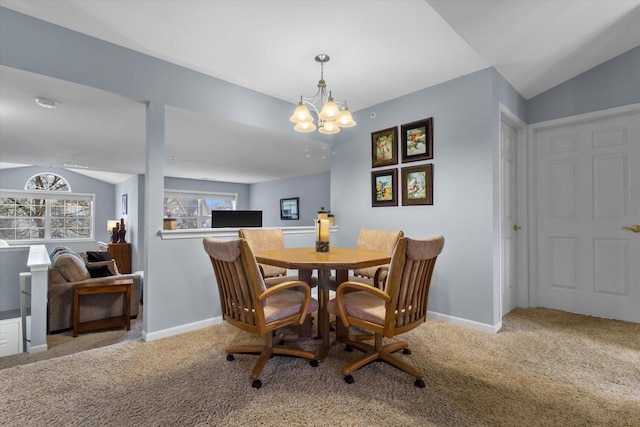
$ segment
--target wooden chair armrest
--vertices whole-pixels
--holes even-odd
[[[365,291],[381,299],[387,303],[391,302],[391,296],[377,288],[364,283],[352,282],[344,282],[337,287],[335,299],[338,315],[342,320],[345,327],[350,327],[347,318],[347,313],[342,300],[343,295],[347,289],[358,291]]]

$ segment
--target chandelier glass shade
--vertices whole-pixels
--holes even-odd
[[[346,101],[342,102],[336,102],[332,96],[331,90],[327,94],[326,83],[323,77],[323,69],[324,63],[329,61],[329,56],[325,54],[320,54],[315,57],[315,61],[321,63],[321,77],[318,83],[318,89],[316,93],[310,97],[301,96],[298,104],[293,114],[290,118],[291,122],[296,123],[294,129],[299,132],[311,132],[317,129],[320,133],[327,134],[331,134],[338,133],[341,128],[353,127],[357,124],[353,119],[346,105]],[[314,122],[314,117],[310,111],[314,112],[317,119],[317,126]]]

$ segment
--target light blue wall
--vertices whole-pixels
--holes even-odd
[[[330,173],[316,174],[293,178],[273,181],[251,185],[250,208],[263,210],[263,225],[269,227],[311,226],[314,218],[317,218],[317,212],[322,206],[330,210]],[[280,220],[280,198],[299,197],[299,220]]]
[[[640,47],[636,47],[561,84],[528,100],[528,124],[533,123],[626,105],[640,103]]]
[[[29,252],[29,248],[26,246],[20,248],[12,247],[0,247],[0,320],[3,319],[2,312],[9,311],[14,311],[20,309],[20,298],[19,275],[22,272],[28,272],[31,270],[27,267],[27,263]]]
[[[436,234],[445,235],[445,248],[438,261],[429,298],[429,310],[493,325],[494,319],[493,287],[494,282],[493,261],[494,170],[497,141],[493,133],[492,88],[493,70],[487,69],[357,112],[354,118],[358,123],[335,150],[331,165],[331,206],[341,225],[341,244],[355,245],[360,228],[400,229],[412,238],[423,238]],[[432,163],[434,170],[434,206],[401,206],[401,200],[398,207],[371,207],[371,132],[433,116],[434,132],[434,159],[423,162],[403,164],[375,169],[397,169],[400,178],[402,167]],[[369,118],[373,112],[377,113],[375,119]]]

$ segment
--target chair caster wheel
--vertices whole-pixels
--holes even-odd
[[[407,355],[411,355],[412,354],[410,349],[406,348],[404,349],[403,350],[403,354]]]
[[[344,381],[349,384],[352,384],[354,381],[354,379],[352,375],[348,375],[344,377]]]
[[[353,351],[353,347],[347,345],[346,347],[345,345],[345,351],[347,352],[351,352]]]
[[[416,379],[414,384],[416,387],[423,388],[425,387],[425,383],[423,379]]]
[[[234,358],[233,354],[228,354],[226,358],[228,362],[229,361],[233,361],[234,359]]]
[[[262,384],[261,380],[257,379],[252,382],[252,387],[258,389],[262,386]]]
[[[315,367],[317,367],[319,365],[317,360],[314,359],[310,361],[310,366]]]

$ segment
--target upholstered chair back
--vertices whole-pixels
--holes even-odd
[[[253,253],[258,253],[263,251],[284,248],[284,238],[282,230],[278,228],[268,229],[263,228],[257,229],[245,229],[239,229],[239,237],[246,240]],[[265,278],[280,276],[285,276],[287,272],[285,268],[277,267],[264,264],[259,264]]]
[[[357,244],[357,248],[377,250],[384,252],[391,255],[400,238],[404,236],[403,231],[372,230],[374,229],[362,229],[359,234]],[[354,270],[354,276],[361,276],[369,278],[374,278],[376,271],[380,266],[376,266]]]

